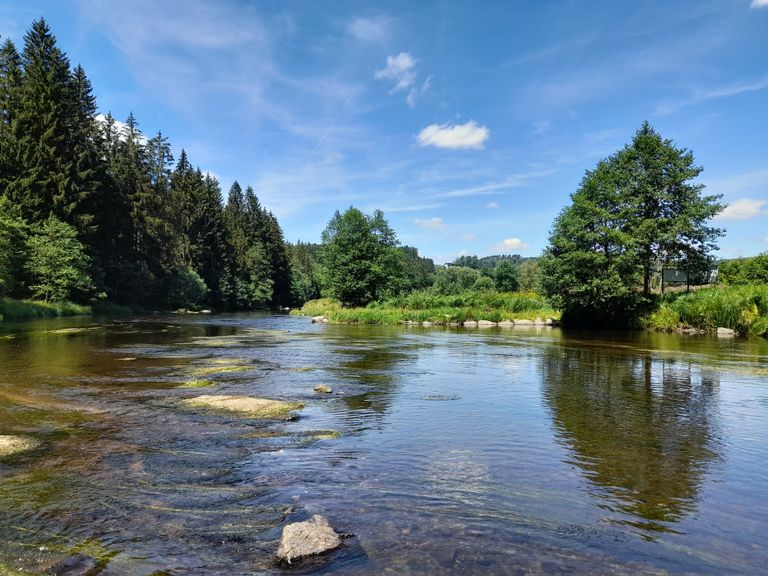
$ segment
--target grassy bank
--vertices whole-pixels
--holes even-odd
[[[92,312],[90,307],[76,304],[69,302],[49,302],[26,300],[18,300],[7,298],[0,298],[0,321],[5,320],[18,320],[40,318],[46,318],[64,316],[88,315]]]
[[[130,308],[107,302],[99,302],[89,306],[66,302],[50,302],[27,300],[19,300],[8,298],[0,298],[0,321],[23,320],[30,319],[85,315],[123,315],[133,313]]]
[[[754,286],[721,286],[709,288],[686,294],[665,296],[659,307],[647,320],[648,327],[659,330],[671,331],[687,327],[705,330],[714,330],[720,327],[730,328],[742,335],[753,335],[768,336],[768,285],[756,285]]]
[[[310,316],[325,316],[333,323],[390,324],[399,324],[409,322],[428,322],[439,325],[485,320],[495,322],[518,320],[559,319],[560,313],[552,309],[543,297],[533,293],[467,293],[449,296],[435,295],[425,290],[391,299],[381,303],[373,303],[364,308],[343,308],[338,301],[327,299],[314,300],[306,303],[300,310],[294,313]]]

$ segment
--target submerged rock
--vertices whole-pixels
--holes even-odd
[[[39,443],[36,441],[27,437],[11,435],[0,435],[0,457],[8,456],[33,449],[38,447]]]
[[[319,515],[314,515],[309,521],[292,523],[284,527],[277,553],[279,559],[289,564],[294,560],[323,553],[339,547],[342,542],[341,536],[334,530],[325,518]]]
[[[203,395],[186,399],[182,401],[186,406],[211,409],[239,413],[253,418],[276,419],[287,419],[292,411],[301,409],[305,406],[302,403],[244,396],[208,395]]]
[[[325,393],[329,394],[333,392],[332,388],[324,384],[319,384],[314,387],[314,391],[320,393]]]

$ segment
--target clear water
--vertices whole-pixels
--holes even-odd
[[[704,573],[768,573],[768,341],[638,333],[566,333],[556,329],[438,329],[312,325],[306,318],[258,315],[220,315],[109,320],[73,319],[0,325],[0,432],[37,439],[40,448],[0,459],[0,574],[245,574],[262,573],[415,574]],[[341,532],[353,534],[338,552],[286,569],[273,560],[282,525],[322,513]],[[233,394],[302,401],[306,406],[294,421],[266,421],[189,409],[180,400],[202,394]],[[183,382],[211,379],[209,388],[184,388]],[[312,390],[318,382],[331,386],[335,393],[323,396]]]

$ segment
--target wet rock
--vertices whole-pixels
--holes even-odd
[[[33,449],[39,445],[37,441],[27,437],[11,435],[0,435],[0,457],[8,456]]]
[[[494,327],[498,324],[496,322],[485,320],[479,320],[477,323],[478,327]]]
[[[717,335],[720,337],[732,337],[736,334],[734,330],[729,328],[722,327],[718,327],[717,330]]]
[[[186,406],[197,408],[204,408],[239,413],[252,418],[277,419],[284,419],[289,418],[292,411],[301,409],[305,406],[298,402],[289,402],[277,400],[244,396],[205,395],[186,399],[182,401]]]
[[[293,523],[284,527],[277,553],[278,559],[289,564],[294,560],[316,555],[338,548],[342,542],[341,536],[334,530],[325,518],[319,515],[314,515],[309,521]]]
[[[104,570],[104,564],[91,557],[81,553],[79,553],[56,563],[45,570],[45,575],[56,576],[95,576]]]
[[[313,389],[315,392],[329,394],[333,392],[332,388],[324,384],[317,384]]]
[[[420,324],[425,327],[429,327],[433,326],[433,323],[429,321],[424,321]]]
[[[325,316],[323,315],[319,315],[321,316],[316,316],[311,319],[312,323],[328,323],[329,319]]]
[[[478,326],[478,322],[474,320],[468,320],[463,322],[463,326],[466,327],[476,327]]]
[[[527,319],[515,319],[514,321],[514,325],[517,326],[530,326],[534,325],[534,321]]]
[[[512,327],[514,326],[514,322],[510,320],[503,320],[498,323],[498,326],[507,328]]]

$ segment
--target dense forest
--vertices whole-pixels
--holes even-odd
[[[32,24],[20,53],[9,39],[0,48],[0,295],[55,300],[90,301],[104,299],[135,306],[172,308],[203,305],[236,309],[289,305],[310,288],[292,284],[292,260],[300,267],[306,257],[304,245],[287,246],[276,218],[260,204],[252,188],[233,183],[224,204],[219,182],[192,164],[184,149],[175,160],[168,140],[161,132],[147,139],[132,114],[121,124],[110,115],[100,116],[89,78],[81,66],[72,67],[43,19]]]

